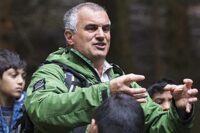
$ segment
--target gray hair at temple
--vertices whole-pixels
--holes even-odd
[[[79,11],[81,8],[86,7],[94,11],[105,11],[106,13],[106,10],[101,6],[95,3],[90,2],[87,2],[79,4],[78,5],[72,8],[65,13],[63,20],[64,20],[64,24],[65,30],[69,30],[73,32],[76,32],[76,28],[77,22],[78,21],[77,18]]]

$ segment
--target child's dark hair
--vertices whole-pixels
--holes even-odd
[[[176,84],[175,81],[174,81],[170,79],[163,78],[163,79],[157,81],[150,86],[149,86],[147,90],[151,98],[152,98],[155,93],[160,92],[158,93],[163,93],[164,91],[164,87],[168,84]]]
[[[27,65],[25,61],[19,58],[21,57],[16,53],[11,51],[10,51],[6,49],[2,49],[1,51],[0,49],[0,78],[2,78],[3,73],[7,70],[11,68],[16,69],[24,69],[24,70],[26,69],[26,65]]]
[[[101,133],[143,133],[144,129],[144,123],[145,119],[144,118],[144,113],[142,108],[138,102],[131,96],[123,93],[117,93],[113,95],[105,100],[96,110],[93,115],[93,117],[95,120],[98,128],[98,132]]]

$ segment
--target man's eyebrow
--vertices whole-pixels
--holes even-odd
[[[95,24],[91,23],[91,24],[84,25],[87,26],[111,26],[111,24]]]
[[[91,26],[98,27],[98,25],[96,24],[87,24],[83,27],[86,28]]]
[[[89,23],[87,25],[86,23],[86,27],[88,25],[99,25],[94,23]]]
[[[111,26],[111,24],[104,24],[106,25],[102,25],[105,26]]]

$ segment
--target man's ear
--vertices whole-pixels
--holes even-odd
[[[98,133],[98,128],[95,122],[95,119],[92,119],[88,129],[88,133]]]
[[[64,36],[66,40],[68,45],[71,46],[74,44],[73,39],[73,33],[71,31],[67,30],[65,30],[64,35]]]

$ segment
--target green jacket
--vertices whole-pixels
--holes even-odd
[[[66,87],[65,82],[65,76],[64,72],[61,67],[53,63],[47,64],[40,66],[38,70],[33,74],[31,82],[27,90],[27,98],[25,102],[25,106],[30,117],[35,126],[35,132],[58,133],[64,133],[71,132],[73,128],[89,124],[91,120],[91,115],[94,110],[101,104],[104,98],[110,95],[109,86],[109,82],[102,83],[93,67],[91,62],[78,52],[73,49],[60,48],[59,50],[53,53],[48,56],[47,61],[55,61],[66,64],[70,68],[71,68],[80,74],[85,77],[90,85],[87,87],[81,87],[77,86],[73,92],[69,92],[69,88]],[[147,102],[142,105],[145,115],[145,133],[181,133],[188,132],[192,125],[192,117],[185,121],[180,120],[175,108],[173,105],[168,112],[163,112],[161,108],[150,99],[149,95],[147,98]],[[120,76],[123,72],[118,68],[114,67],[110,73],[112,78]],[[132,86],[133,88],[137,88],[141,87],[136,83],[133,83]]]

